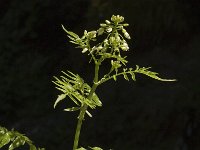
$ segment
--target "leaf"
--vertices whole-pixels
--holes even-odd
[[[97,106],[102,106],[102,103],[98,97],[94,92],[92,98],[92,99],[95,103]]]
[[[102,148],[98,147],[88,147],[92,150],[104,150]]]
[[[79,104],[77,100],[71,95],[68,95],[71,100],[76,104],[79,106]]]
[[[86,150],[86,149],[82,147],[77,149],[75,150]]]
[[[2,147],[10,142],[10,137],[9,132],[0,137],[0,148],[2,148]]]
[[[0,148],[1,148],[7,144],[9,144],[11,141],[11,143],[8,148],[8,150],[12,150],[19,147],[20,146],[24,145],[26,143],[29,145],[30,149],[31,150],[37,150],[37,148],[33,145],[31,140],[29,138],[18,132],[13,130],[9,131],[6,128],[0,127]]]
[[[86,114],[90,117],[92,117],[91,113],[88,111],[86,111]]]
[[[91,90],[91,87],[86,83],[84,83],[84,81],[77,73],[76,75],[73,73],[69,71],[66,74],[63,70],[62,73],[66,76],[60,76],[61,79],[54,77],[57,80],[52,82],[56,85],[56,87],[57,89],[63,92],[63,94],[59,95],[54,105],[54,109],[56,105],[67,96],[79,106],[80,105],[79,103],[88,105],[91,109],[95,109],[97,105],[98,106],[102,106],[102,104],[98,97],[95,93],[93,94],[90,100],[88,99],[87,98]],[[74,111],[77,109],[75,108],[71,109],[70,107],[69,109],[65,109],[65,111]]]
[[[61,71],[61,72],[70,78],[74,80],[76,80],[76,75],[69,71],[67,72],[70,73],[71,75],[73,76],[71,76],[65,72],[63,71]]]
[[[131,77],[133,81],[136,81],[135,75],[132,71],[130,74],[131,74]]]
[[[144,68],[146,67],[139,68],[138,64],[137,66],[136,64],[136,70],[133,72],[138,73],[140,73],[148,76],[154,79],[162,81],[176,81],[176,79],[163,79],[157,76],[159,74],[156,72],[154,72],[147,70],[151,68],[151,67]]]
[[[96,108],[96,104],[90,100],[86,98],[84,98],[84,103],[88,105],[91,109],[95,109]]]
[[[72,40],[73,41],[77,40],[73,37],[68,35],[68,38]]]
[[[12,150],[20,146],[25,144],[25,139],[21,136],[16,137],[15,139],[9,147],[9,150]]]
[[[63,100],[66,96],[66,94],[60,94],[62,95],[58,95],[58,97],[54,104],[54,109],[58,103],[59,102]]]
[[[117,80],[116,75],[113,75],[113,79],[116,81]]]
[[[128,82],[129,80],[129,79],[126,73],[123,74],[125,80],[126,79]]]
[[[79,38],[79,36],[73,32],[66,30],[64,26],[62,25],[63,30],[70,35],[75,38]]]
[[[80,109],[80,107],[74,107],[70,108],[64,109],[64,111],[76,111]]]

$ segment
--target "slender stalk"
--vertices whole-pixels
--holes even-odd
[[[75,136],[73,150],[76,150],[78,147],[79,140],[81,128],[83,119],[84,119],[84,116],[88,106],[86,105],[85,105],[81,108],[80,113],[78,119],[78,120]]]
[[[85,104],[81,107],[80,112],[78,118],[77,126],[74,140],[73,150],[76,150],[78,148],[80,133],[82,125],[82,123],[84,119],[84,117],[88,107],[89,106]],[[92,99],[92,96],[96,89],[98,85],[98,83],[97,85],[98,80],[99,64],[97,63],[95,63],[95,72],[94,83],[90,92],[87,98],[90,100]]]

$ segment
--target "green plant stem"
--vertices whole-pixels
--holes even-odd
[[[81,108],[80,113],[78,119],[78,120],[75,136],[73,150],[76,150],[78,147],[79,140],[81,128],[83,119],[84,119],[84,116],[87,109],[87,105],[85,105]]]
[[[83,122],[86,111],[87,111],[88,105],[85,104],[81,107],[80,112],[78,117],[78,121],[74,140],[73,150],[76,150],[78,148],[80,133],[82,125],[82,121]],[[99,64],[97,63],[95,63],[95,73],[94,82],[91,90],[87,98],[90,100],[92,99],[93,94],[95,91],[98,85],[98,83],[97,85],[98,80]]]

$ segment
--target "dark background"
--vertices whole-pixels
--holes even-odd
[[[130,26],[127,30],[131,34],[130,50],[127,54],[130,66],[152,66],[154,71],[159,72],[162,78],[177,78],[178,82],[160,82],[141,75],[136,76],[138,82],[127,82],[121,78],[117,82],[111,81],[106,83],[97,89],[97,93],[103,102],[103,107],[92,111],[93,118],[86,118],[83,125],[80,142],[81,146],[99,146],[107,150],[111,148],[117,150],[200,150],[200,141],[200,66],[199,62],[200,50],[200,0],[109,0],[75,0],[71,1],[61,0],[0,0],[0,125],[24,133],[34,141],[37,146],[44,147],[48,150],[68,150],[72,149],[74,135],[77,119],[77,112],[63,112],[62,109],[70,105],[70,100],[60,103],[57,108],[53,110],[53,105],[59,93],[54,87],[52,80],[54,75],[59,76],[61,70],[70,70],[81,75],[88,82],[92,81],[92,67],[88,63],[88,59],[82,54],[80,49],[74,49],[73,45],[69,43],[66,35],[61,27],[61,23],[69,29],[81,35],[84,29],[97,29],[100,22],[110,18],[112,14],[123,15]]]

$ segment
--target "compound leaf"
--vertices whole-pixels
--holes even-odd
[[[136,70],[133,72],[138,73],[140,73],[148,76],[154,79],[162,81],[176,81],[176,79],[163,79],[159,77],[158,78],[158,74],[159,73],[150,71],[148,70],[152,67],[148,67],[146,68],[144,67],[140,68],[137,64],[136,66]]]
[[[65,98],[67,94],[60,94],[62,95],[58,95],[58,97],[54,104],[54,108],[55,108],[57,104]]]
[[[9,147],[9,150],[12,150],[20,146],[25,144],[25,139],[21,136],[16,137],[15,139]]]
[[[19,147],[24,145],[26,143],[29,145],[30,149],[31,150],[37,150],[37,148],[33,145],[31,140],[29,138],[22,134],[18,132],[13,130],[9,131],[7,129],[0,126],[0,148],[1,148],[6,145],[10,143],[10,144],[8,148],[8,150],[12,150]],[[39,147],[38,150],[45,150],[44,148],[40,149]]]
[[[0,140],[0,148],[2,148],[2,147],[10,142],[10,137],[9,133],[10,132],[6,133],[3,135],[1,135]]]
[[[63,30],[70,35],[75,38],[79,38],[79,36],[73,32],[66,30],[64,26],[62,25]]]

